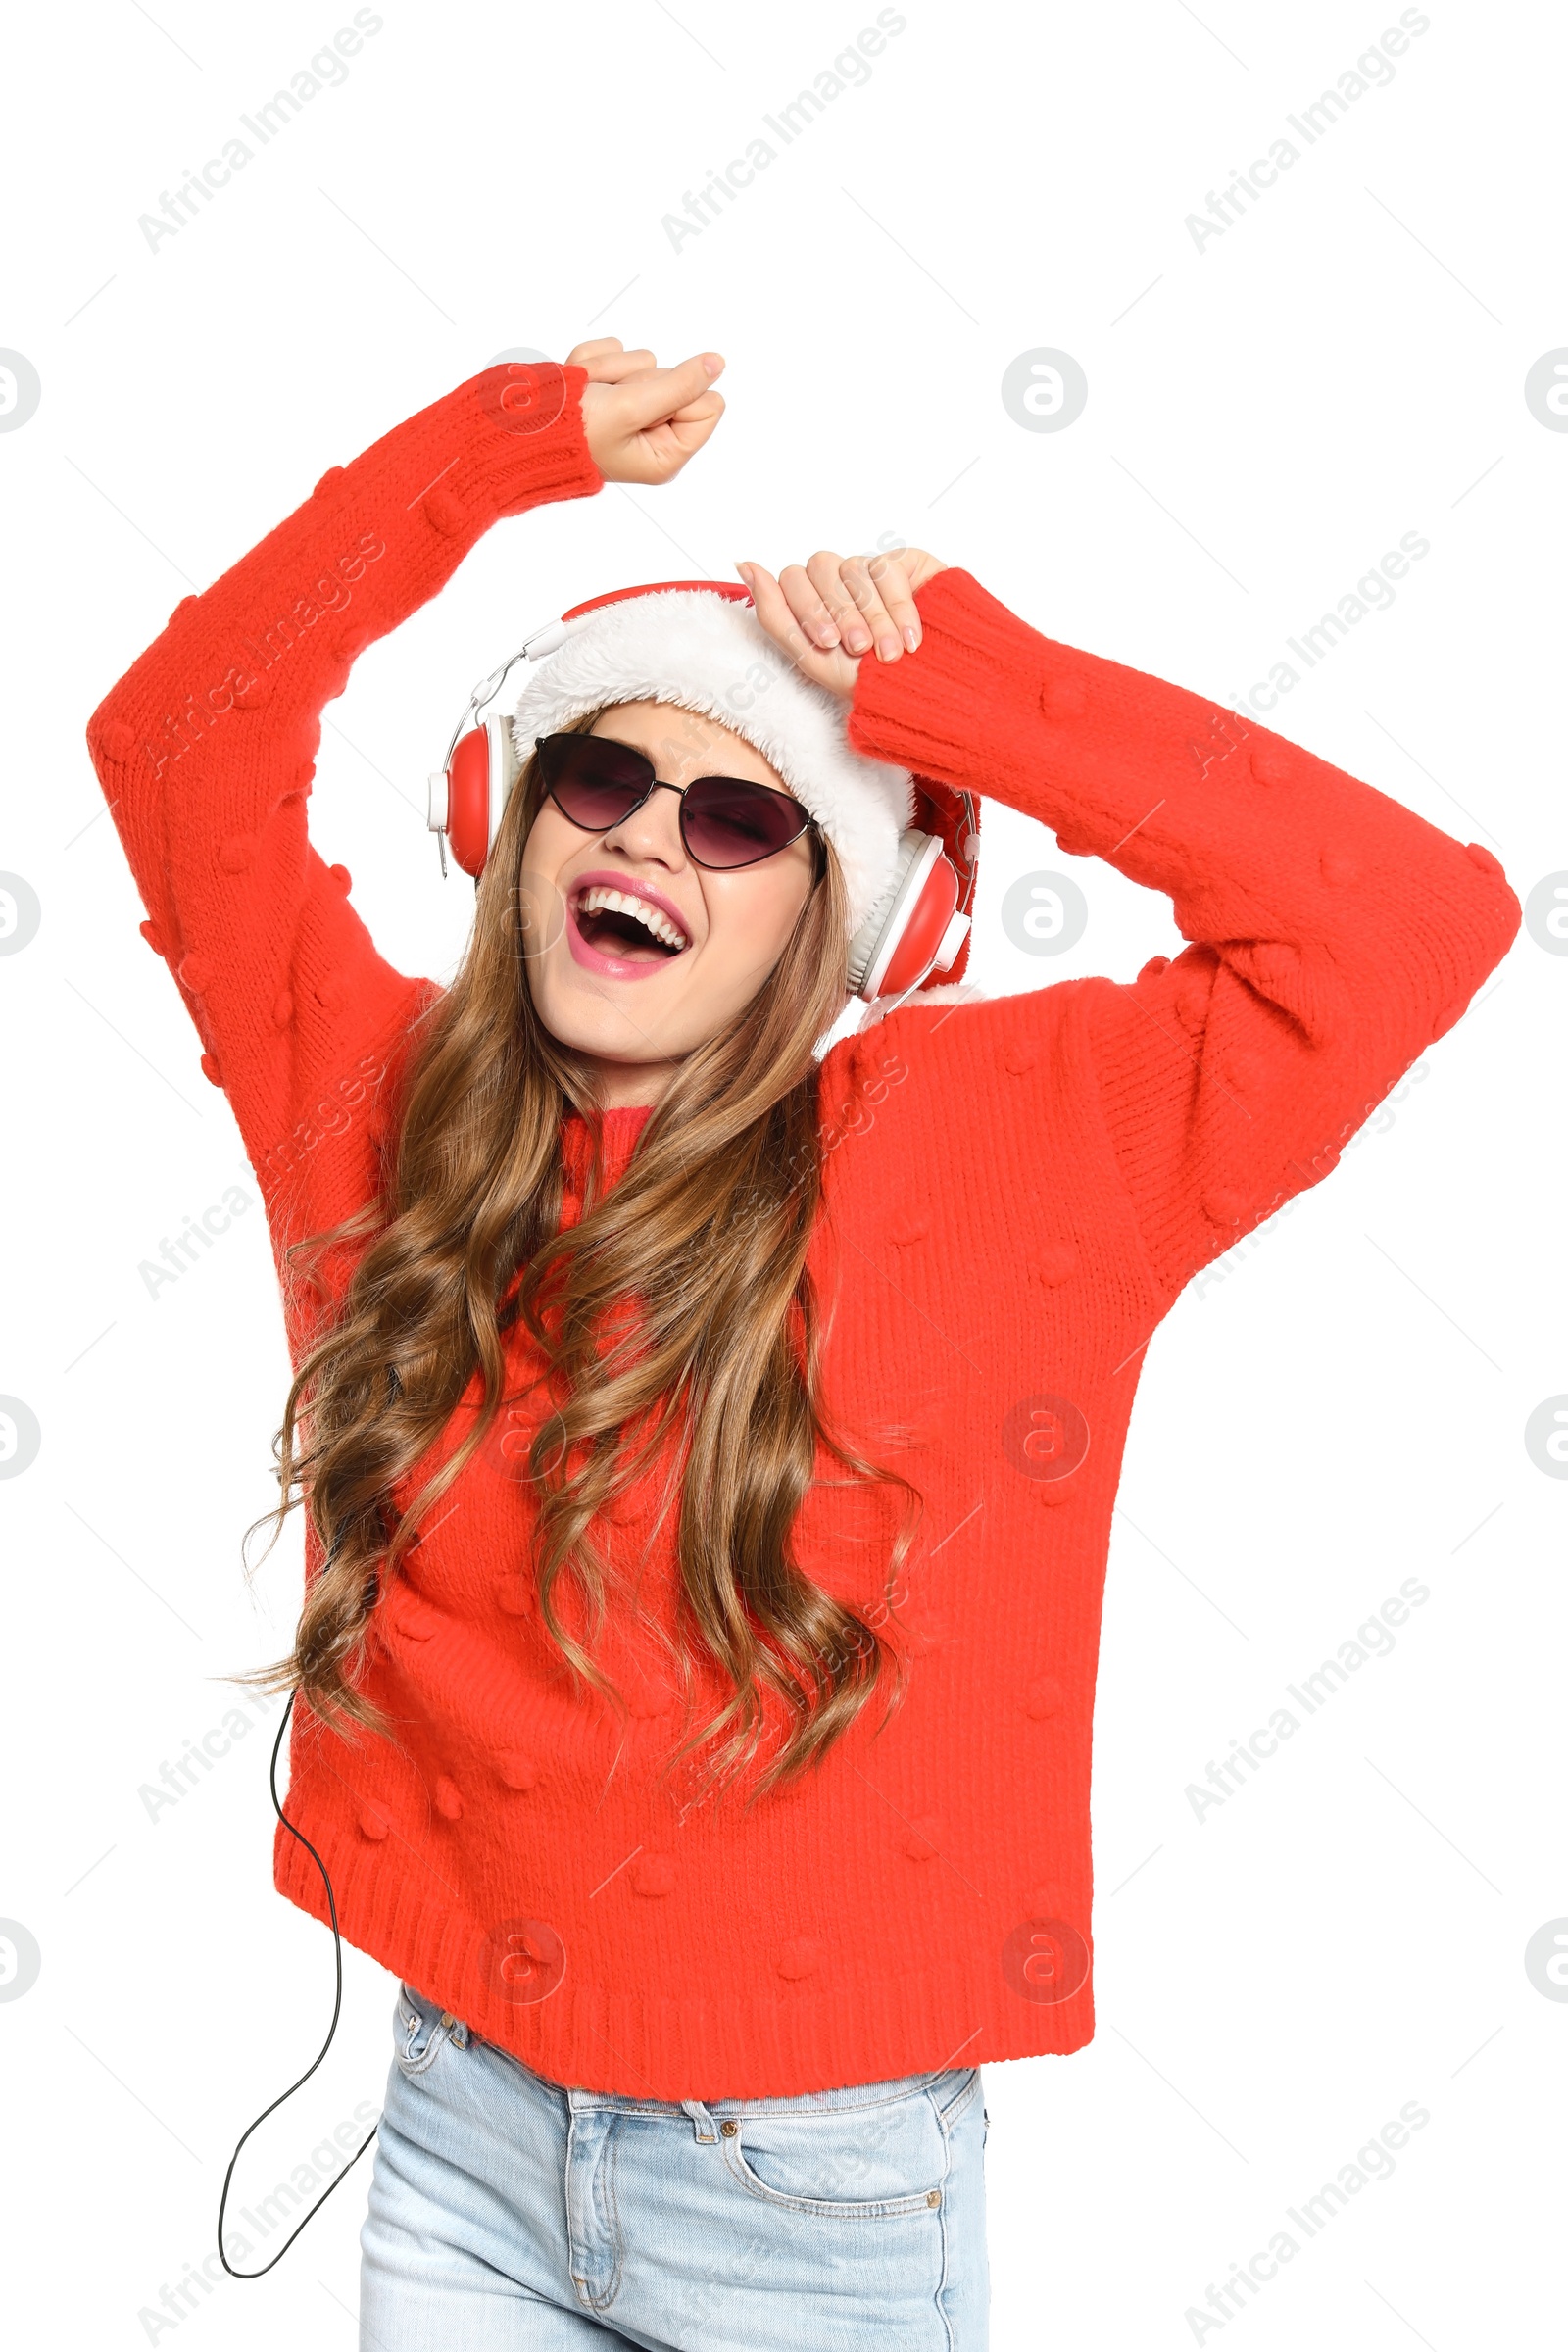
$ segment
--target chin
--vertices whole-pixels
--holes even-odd
[[[611,995],[601,996],[569,988],[534,992],[535,1013],[551,1036],[567,1050],[630,1065],[669,1059],[689,1052],[696,1041],[686,1034],[687,1024],[660,1020],[658,1008],[650,1004],[641,1019],[634,1007],[622,1012]]]
[[[631,983],[582,981],[574,962],[560,975],[547,972],[529,980],[536,1011],[544,1027],[564,1048],[630,1065],[682,1060],[737,1022],[769,976],[771,964],[722,992],[722,1001],[714,1003],[710,985],[699,990],[684,980],[680,990],[661,988],[659,976]]]

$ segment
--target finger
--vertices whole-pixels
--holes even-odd
[[[682,412],[680,418],[665,420],[631,436],[626,455],[639,468],[639,477],[651,483],[661,483],[672,477],[711,435],[724,412],[724,402],[714,393],[693,407],[698,413]]]
[[[777,580],[759,563],[736,565],[748,586],[760,621],[770,638],[781,647],[804,676],[840,694],[852,693],[857,664],[840,651],[813,651]]]
[[[879,659],[893,659],[902,648],[892,624],[861,566],[858,585],[855,576],[856,558],[841,558],[831,551],[820,551],[809,560],[806,570],[827,605],[841,632],[844,645],[852,655],[861,655],[876,645]]]
[[[764,566],[753,561],[740,569],[749,589],[759,619],[770,637],[804,666],[811,658],[812,650],[779,582]]]
[[[840,634],[841,641],[853,655],[869,650],[871,641],[853,599],[848,593],[840,576],[840,558],[832,551],[817,551],[804,567],[808,580],[822,601]]]
[[[866,568],[894,624],[898,629],[906,647],[912,652],[919,646],[921,632],[919,616],[908,576],[904,564],[897,557],[885,552],[865,559]]]
[[[654,353],[646,348],[629,351],[617,350],[591,358],[585,364],[590,379],[610,384],[616,384],[635,374],[653,370],[657,365]]]
[[[639,430],[666,419],[700,401],[723,367],[722,358],[715,353],[695,356],[674,368],[650,368],[628,378],[619,388],[627,429]]]
[[[788,565],[778,576],[778,584],[792,611],[804,629],[822,648],[831,648],[840,644],[842,633],[827,604],[802,565]]]
[[[621,351],[622,347],[618,338],[606,337],[587,340],[573,347],[567,356],[567,365],[588,366],[591,360]]]
[[[680,455],[681,462],[703,447],[715,429],[724,413],[724,404],[718,400],[710,410],[700,416],[672,420],[664,429]]]
[[[889,662],[899,659],[904,649],[899,630],[888,611],[864,557],[855,556],[845,559],[840,568],[842,577],[872,635],[878,659]]]
[[[706,423],[711,426],[723,413],[726,404],[722,395],[713,388],[672,413],[667,421],[670,427],[677,428],[690,423]]]
[[[900,562],[910,589],[915,594],[935,576],[947,567],[946,563],[929,552],[917,548],[906,547],[900,551]]]

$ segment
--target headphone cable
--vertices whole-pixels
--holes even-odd
[[[237,2142],[225,2175],[218,2218],[218,2251],[224,2270],[237,2279],[254,2279],[266,2275],[275,2266],[376,2136],[380,2118],[347,2163],[310,2208],[270,2262],[254,2273],[236,2270],[229,2262],[223,2247],[223,2225],[228,2193],[238,2156],[255,2130],[312,2077],[323,2061],[335,2035],[341,2011],[343,1987],[342,1944],[330,1877],[318,1853],[283,1811],[277,1791],[277,1765],[284,1735],[291,1718],[296,1691],[291,1690],[276,1736],[270,1770],[270,1794],[278,1820],[316,1863],[325,1889],[334,1942],[335,1995],[330,2027],[318,2054],[302,2076],[253,2121]]]

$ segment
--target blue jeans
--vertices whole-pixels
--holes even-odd
[[[476,2036],[405,1985],[397,2003],[395,2048],[363,2237],[361,2352],[582,2352],[622,2342],[660,2352],[983,2352],[989,2337],[983,2161],[986,2120],[978,2066],[791,2097],[670,2102],[559,2086]]]

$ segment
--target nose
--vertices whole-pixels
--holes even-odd
[[[629,859],[646,858],[662,862],[669,871],[683,868],[687,862],[679,825],[680,788],[657,781],[642,804],[603,836],[604,845],[617,847]]]

